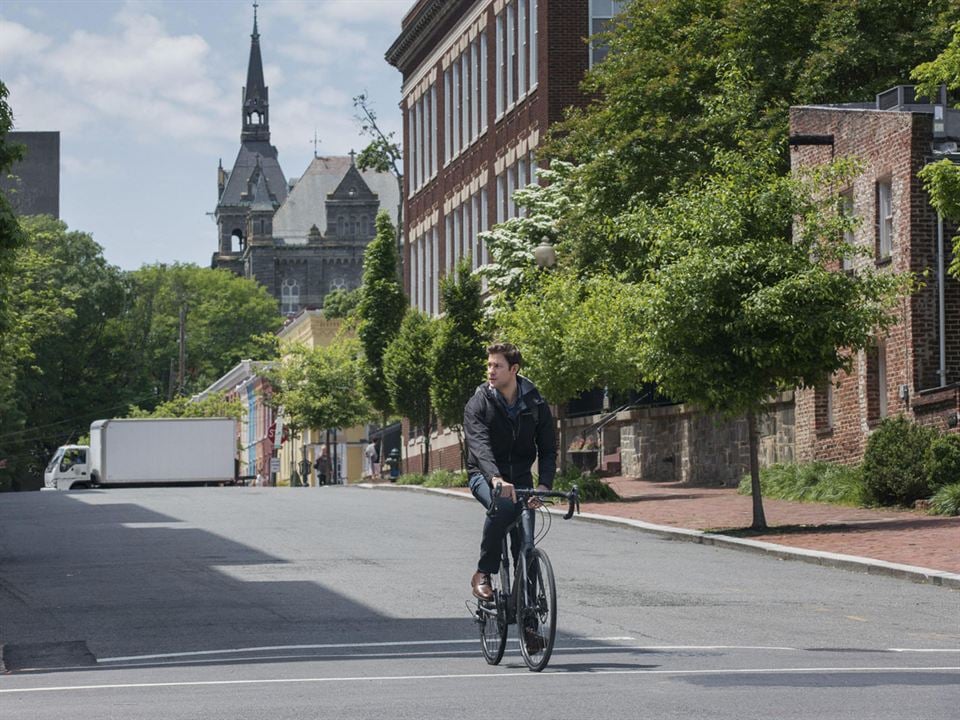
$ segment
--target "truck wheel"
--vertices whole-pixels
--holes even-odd
[[[99,476],[95,474],[91,474],[90,478],[89,487],[92,488],[98,488],[100,484]]]

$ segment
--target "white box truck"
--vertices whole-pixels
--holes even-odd
[[[73,445],[59,448],[47,468],[44,478],[46,488],[68,490],[76,485],[183,484],[232,483],[236,481],[237,432],[236,421],[230,418],[184,418],[168,419],[147,418],[99,420],[90,425],[90,447]]]

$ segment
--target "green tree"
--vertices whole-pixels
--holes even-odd
[[[593,100],[584,108],[570,110],[565,120],[554,127],[543,154],[549,159],[564,159],[581,167],[578,180],[594,222],[603,232],[586,231],[580,241],[586,261],[597,254],[610,260],[607,270],[620,271],[635,259],[601,243],[618,241],[617,218],[638,202],[657,203],[661,196],[714,171],[711,159],[726,151],[737,151],[741,144],[778,147],[777,169],[784,174],[788,166],[787,135],[789,105],[867,100],[877,92],[903,82],[912,67],[944,47],[950,35],[950,25],[960,19],[960,6],[953,0],[842,0],[769,0],[761,3],[736,0],[635,0],[627,6],[607,37],[611,53],[588,73],[583,89]],[[730,93],[733,80],[746,92]]]
[[[637,286],[609,276],[580,277],[571,269],[543,273],[535,291],[519,296],[512,308],[505,308],[495,316],[503,337],[520,347],[524,360],[523,373],[531,378],[547,400],[556,405],[560,426],[561,470],[566,466],[565,408],[567,403],[583,392],[599,387],[607,387],[613,390],[628,390],[641,384],[643,378],[639,365],[637,339],[640,310]]]
[[[854,221],[838,212],[839,190],[856,172],[851,162],[840,162],[809,178],[788,178],[778,174],[777,159],[770,154],[719,156],[717,173],[685,192],[670,195],[662,206],[637,213],[639,232],[651,238],[658,267],[642,286],[643,311],[638,340],[641,367],[669,396],[680,397],[707,410],[731,415],[745,414],[748,422],[755,529],[766,527],[759,482],[756,418],[770,396],[779,390],[812,386],[838,371],[850,369],[853,356],[894,323],[897,299],[908,289],[909,277],[864,269],[852,275],[827,268],[855,250],[843,240],[843,229]],[[792,219],[800,219],[791,233]]]
[[[133,345],[140,349],[141,384],[152,393],[154,403],[171,398],[180,383],[185,394],[199,392],[243,359],[276,355],[272,335],[282,324],[275,299],[261,286],[254,281],[238,277],[225,270],[202,268],[193,265],[176,264],[145,266],[131,274],[134,301],[126,319]],[[180,319],[181,308],[185,308],[186,356],[185,378],[178,384]]]
[[[484,341],[481,328],[483,319],[480,281],[471,274],[469,258],[464,258],[457,264],[454,273],[443,278],[440,284],[441,306],[445,315],[437,322],[432,359],[431,399],[438,418],[443,425],[453,429],[457,434],[461,452],[461,463],[465,465],[465,451],[462,429],[465,405],[484,377],[485,365]]]
[[[329,293],[324,297],[323,314],[326,319],[348,319],[354,317],[360,298],[360,288],[353,290],[335,290]]]
[[[136,386],[136,354],[127,340],[123,318],[130,296],[126,279],[120,269],[106,264],[101,249],[87,233],[69,231],[64,223],[44,215],[19,219],[26,244],[14,253],[12,269],[18,280],[7,287],[12,321],[0,350],[7,388],[0,398],[0,457],[7,455],[10,479],[25,487],[37,483],[43,465],[56,447],[86,432],[92,420],[120,413],[131,402],[139,401],[141,389]]]
[[[948,158],[926,165],[918,175],[930,197],[930,201],[936,211],[956,225],[960,225],[960,165]],[[918,83],[918,91],[928,97],[938,97],[940,85],[945,85],[951,90],[960,89],[960,22],[953,27],[953,37],[949,44],[934,60],[921,64],[914,69],[912,76]],[[956,278],[960,278],[960,234],[953,237],[953,257],[949,269],[950,274]]]
[[[397,334],[385,350],[383,358],[384,377],[393,407],[401,414],[408,418],[413,428],[419,428],[424,438],[425,447],[423,456],[422,473],[426,475],[429,471],[430,437],[432,425],[431,386],[431,359],[435,330],[433,322],[424,314],[412,308],[407,310]]]
[[[360,345],[356,340],[342,339],[330,345],[312,348],[296,345],[291,347],[275,365],[264,373],[274,390],[270,403],[275,407],[282,407],[286,425],[295,433],[312,428],[318,429],[347,428],[367,422],[371,416],[371,408],[363,392],[363,375]]]
[[[205,418],[228,417],[240,420],[243,414],[243,403],[238,399],[230,400],[226,399],[225,394],[221,392],[211,394],[196,401],[186,396],[181,396],[160,404],[150,411],[144,410],[135,405],[129,408],[127,416],[134,418]]]
[[[25,241],[14,213],[4,192],[0,192],[0,340],[8,329],[7,306],[9,301],[7,277],[11,274],[14,253]],[[7,101],[8,91],[5,85],[0,80],[0,174],[6,174],[23,155],[23,146],[9,141],[8,134],[13,126],[13,113]],[[0,373],[4,369],[0,367]]]
[[[366,364],[365,384],[366,394],[375,410],[381,415],[381,427],[386,427],[388,417],[393,408],[388,387],[384,375],[384,353],[388,345],[397,334],[404,317],[407,304],[398,272],[396,249],[394,243],[394,230],[387,213],[381,210],[376,219],[376,236],[365,250],[363,278],[358,309],[359,320],[358,335],[363,348]]]
[[[357,156],[357,166],[362,170],[371,169],[377,172],[393,174],[397,182],[398,194],[396,237],[398,262],[402,262],[403,210],[403,157],[401,148],[395,137],[395,132],[384,133],[379,126],[376,112],[366,92],[352,98],[354,106],[358,111],[357,119],[360,124],[362,133],[371,137],[371,141]]]

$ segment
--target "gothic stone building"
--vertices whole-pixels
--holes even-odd
[[[239,275],[259,281],[278,300],[282,314],[291,315],[306,307],[321,307],[326,293],[338,289],[355,289],[360,285],[364,250],[374,235],[374,218],[381,208],[387,210],[395,223],[400,194],[395,178],[387,173],[360,171],[349,157],[315,157],[301,179],[288,182],[279,164],[277,150],[270,142],[268,89],[264,81],[259,34],[255,15],[246,84],[243,90],[241,146],[231,171],[218,167],[218,202],[215,214],[219,238],[218,250],[213,256],[212,267],[227,269]]]

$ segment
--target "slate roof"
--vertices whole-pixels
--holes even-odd
[[[327,227],[326,202],[328,194],[334,193],[351,167],[351,158],[347,156],[315,157],[302,177],[298,180],[283,204],[277,211],[273,220],[273,237],[286,239],[287,244],[306,243],[310,227],[315,225],[324,233]],[[397,220],[397,209],[399,202],[399,192],[396,179],[392,174],[368,170],[358,172],[370,190],[378,195],[381,210],[387,210],[394,224]]]
[[[276,198],[278,203],[283,203],[287,197],[287,182],[278,161],[276,148],[264,141],[247,141],[242,144],[232,170],[228,176],[224,191],[219,200],[218,206],[233,206],[250,205],[249,201],[241,198],[242,194],[247,192],[247,184],[256,167],[258,157],[269,190]]]

